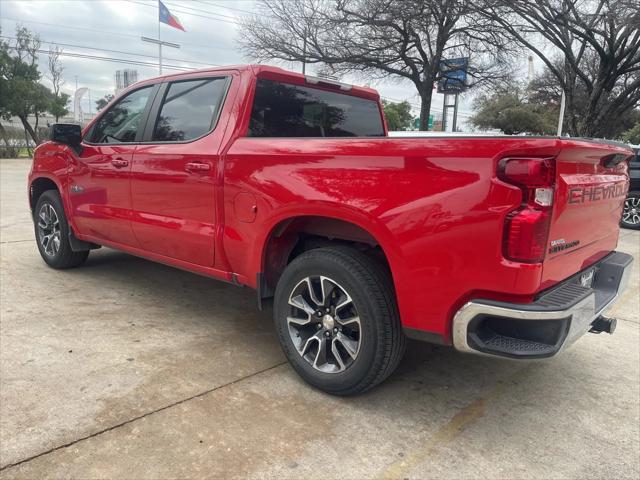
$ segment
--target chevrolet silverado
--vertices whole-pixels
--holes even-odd
[[[554,357],[586,332],[613,332],[616,320],[601,315],[624,288],[633,258],[616,250],[623,205],[629,182],[627,164],[633,152],[622,145],[569,138],[510,136],[407,138],[389,136],[377,91],[290,72],[278,68],[254,65],[218,68],[166,76],[137,83],[118,96],[82,131],[78,125],[57,124],[52,127],[51,140],[37,147],[27,185],[38,250],[47,265],[60,270],[81,265],[93,249],[104,246],[256,290],[259,307],[272,302],[275,326],[283,351],[295,370],[311,385],[336,395],[358,394],[385,380],[402,358],[407,337],[455,347],[458,351],[521,359]]]

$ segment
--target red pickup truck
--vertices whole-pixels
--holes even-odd
[[[621,145],[567,138],[498,136],[480,137],[389,138],[377,91],[263,66],[237,66],[172,75],[136,83],[117,98],[83,131],[76,125],[54,124],[51,140],[37,148],[28,182],[38,250],[49,266],[62,269],[82,265],[91,249],[105,246],[256,290],[259,307],[273,298],[273,315],[281,346],[295,370],[310,384],[333,394],[345,395],[364,391],[385,379],[401,361],[407,337],[455,347],[459,351],[523,359],[554,356],[587,331],[612,333],[616,320],[601,315],[623,289],[633,257],[616,251],[618,227],[628,185],[627,163],[633,152]]]

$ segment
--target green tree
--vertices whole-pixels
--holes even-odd
[[[9,88],[7,77],[8,53],[8,43],[0,38],[0,120],[8,116],[8,86]],[[8,136],[6,130],[0,122],[0,135],[6,146],[9,146]]]
[[[640,145],[640,120],[635,125],[635,126],[624,133],[622,138],[626,142],[636,145]]]
[[[38,131],[39,118],[45,112],[50,110],[52,104],[51,100],[53,95],[49,89],[39,83],[41,76],[37,64],[37,53],[41,45],[39,38],[24,27],[16,27],[16,38],[12,43],[4,41],[0,42],[0,117],[7,119],[14,116],[20,120],[25,130],[25,135],[29,137],[38,145],[41,141]],[[29,116],[33,116],[35,120],[33,127],[28,120]]]
[[[525,133],[542,135],[555,133],[558,111],[558,106],[548,99],[547,103],[539,103],[530,101],[530,97],[541,92],[531,92],[516,82],[512,81],[490,94],[485,94],[478,97],[474,103],[475,114],[471,117],[471,123],[481,129],[498,129],[508,135]]]
[[[413,117],[411,113],[411,105],[406,101],[398,103],[391,102],[384,100],[382,100],[383,109],[387,123],[388,129],[394,131],[403,131],[408,129],[412,126]]]
[[[55,93],[50,99],[50,105],[48,109],[49,113],[54,116],[57,122],[60,117],[66,116],[69,112],[68,105],[70,96],[65,93],[59,93],[56,97]]]
[[[96,110],[99,111],[103,109],[114,97],[114,95],[112,94],[106,94],[104,97],[99,99],[95,101],[96,105]]]

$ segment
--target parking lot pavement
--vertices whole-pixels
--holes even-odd
[[[620,319],[615,335],[588,335],[556,359],[524,363],[459,354],[450,349],[412,342],[398,372],[378,388],[356,398],[334,398],[306,386],[284,361],[272,329],[270,313],[255,310],[255,293],[106,249],[92,252],[85,267],[60,273],[45,267],[38,255],[27,210],[25,180],[29,162],[0,160],[0,315],[0,478],[173,478],[177,477],[332,478],[638,478],[640,474],[640,320],[638,261],[634,267],[631,287],[611,313]],[[640,232],[622,231],[618,248],[640,258]]]

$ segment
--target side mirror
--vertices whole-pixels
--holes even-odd
[[[73,124],[56,123],[51,126],[50,131],[50,140],[76,148],[80,145],[82,139],[81,128],[79,125]]]

